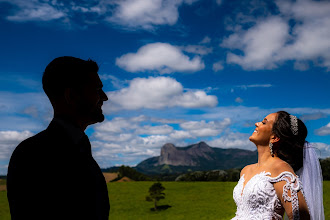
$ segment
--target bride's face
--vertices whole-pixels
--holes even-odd
[[[273,113],[268,115],[260,122],[255,123],[256,128],[252,134],[249,139],[250,141],[257,145],[263,145],[267,146],[269,143],[271,139],[272,135],[272,131],[273,125],[276,119],[277,113]]]

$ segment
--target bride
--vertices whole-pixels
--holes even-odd
[[[307,129],[303,122],[295,116],[289,114],[283,111],[270,114],[260,122],[255,124],[256,127],[249,139],[256,145],[258,152],[258,163],[249,165],[243,168],[240,179],[233,192],[233,196],[237,207],[236,216],[231,220],[244,220],[283,219],[284,212],[289,219],[301,219],[324,220],[322,185],[322,176],[319,162],[314,150],[305,140],[307,133]]]

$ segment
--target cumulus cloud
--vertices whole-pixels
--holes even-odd
[[[313,114],[318,114],[320,113],[329,116],[330,114],[330,109],[305,108],[281,108],[265,109],[257,107],[248,107],[239,105],[239,106],[218,107],[207,109],[207,111],[203,114],[203,118],[209,120],[215,120],[223,118],[230,118],[233,123],[241,122],[244,123],[247,121],[252,121],[251,126],[254,126],[254,123],[259,121],[269,114],[275,112],[282,110],[298,116],[300,115]]]
[[[206,55],[213,52],[211,51],[214,49],[201,45],[190,45],[183,47],[183,50],[189,53],[191,53],[201,55]]]
[[[166,43],[152,43],[146,45],[142,47],[135,53],[129,53],[122,56],[116,59],[116,65],[130,72],[156,71],[162,74],[176,72],[193,72],[198,71],[204,68],[204,64],[200,57],[196,56],[192,59],[185,55],[179,47],[176,47]]]
[[[317,120],[322,118],[326,118],[328,116],[324,113],[322,112],[315,112],[317,113],[309,114],[304,114],[300,116],[300,118],[302,121]]]
[[[147,125],[142,127],[136,130],[137,135],[138,134],[156,135],[163,135],[171,133],[173,131],[173,127],[169,126],[170,125],[166,125],[154,126]]]
[[[207,44],[211,42],[211,38],[207,36],[205,36],[200,43],[203,44]]]
[[[132,110],[145,108],[152,109],[158,109],[174,107],[194,108],[203,107],[212,107],[216,106],[218,102],[216,96],[208,95],[203,90],[189,91],[185,92],[182,85],[174,79],[169,77],[150,77],[148,78],[136,78],[131,81],[129,87],[116,91],[108,93],[109,101],[105,103],[104,110],[109,111],[124,109]]]
[[[330,2],[326,1],[313,1],[309,0],[287,1],[280,0],[275,2],[279,8],[280,14],[276,15],[269,15],[264,18],[259,18],[247,17],[250,19],[238,20],[238,24],[226,29],[235,31],[234,33],[225,38],[221,44],[221,46],[229,49],[227,60],[228,63],[237,64],[248,70],[271,69],[276,68],[285,61],[290,60],[294,60],[294,68],[301,70],[305,70],[309,68],[309,62],[313,62],[316,65],[326,67],[329,72],[330,68],[330,28]],[[250,24],[248,28],[242,28],[246,24],[246,20],[249,20]],[[240,53],[233,52],[238,49]],[[291,21],[295,21],[293,25]]]
[[[223,40],[221,46],[232,49],[239,49],[243,51],[245,55],[238,55],[234,53],[229,52],[227,56],[227,62],[236,64],[240,65],[245,69],[251,70],[258,69],[271,69],[277,67],[277,65],[274,61],[279,50],[284,46],[289,35],[288,34],[289,26],[285,20],[279,17],[274,16],[267,19],[258,21],[256,25],[246,31],[242,30],[229,36],[229,37]]]
[[[200,137],[206,138],[220,134],[230,125],[230,119],[225,119],[222,121],[191,121],[181,122],[179,125],[180,120],[176,121],[176,130],[174,127],[167,124],[155,124],[155,120],[149,117],[139,116],[140,117],[124,118],[116,118],[94,126],[95,131],[91,137],[93,149],[93,154],[100,164],[104,164],[103,167],[110,166],[109,162],[109,158],[111,158],[111,164],[115,161],[130,161],[130,164],[140,162],[145,159],[152,156],[158,156],[163,145],[167,143],[173,143],[179,146],[187,146],[186,140],[191,140],[198,143]]]
[[[113,76],[114,75],[103,74],[99,74],[100,79],[103,81],[107,81],[109,80],[114,88],[116,89],[120,89],[124,87],[125,86],[127,86],[127,80],[122,80],[117,77]]]
[[[60,24],[64,24],[70,28],[77,25],[83,27],[87,25],[91,25],[101,23],[110,23],[128,29],[140,29],[151,30],[160,25],[173,25],[177,23],[179,16],[179,12],[178,10],[181,5],[190,5],[199,0],[124,0],[120,1],[114,0],[77,1],[71,2],[51,0],[49,1],[37,0],[29,1],[21,0],[1,0],[0,2],[6,2],[14,6],[14,9],[9,11],[6,19],[10,21],[21,22],[25,22],[29,21],[40,22],[59,21]]]
[[[222,121],[213,121],[207,122],[203,120],[201,121],[193,121],[185,122],[180,124],[180,127],[188,131],[194,136],[199,137],[203,137],[216,136],[223,132],[231,123],[231,120],[228,118],[226,118]]]
[[[114,3],[115,7],[112,16],[107,17],[106,20],[126,27],[135,28],[141,28],[149,30],[154,28],[157,25],[173,25],[177,22],[179,15],[178,8],[183,4],[191,4],[197,1],[195,0],[123,0],[121,1],[115,1]]]
[[[126,117],[116,117],[99,124],[94,125],[94,132],[91,137],[93,149],[93,155],[102,167],[109,167],[119,163],[133,165],[138,163],[147,158],[160,155],[160,150],[163,145],[167,143],[172,143],[178,146],[184,146],[201,141],[206,141],[211,147],[228,148],[237,148],[251,150],[256,150],[255,145],[249,141],[249,137],[252,133],[254,128],[254,122],[259,121],[268,114],[280,110],[285,110],[293,114],[300,115],[320,113],[330,116],[330,109],[324,109],[301,108],[273,109],[263,109],[255,107],[233,106],[229,107],[219,107],[206,109],[204,114],[195,117],[194,115],[184,116],[174,114],[172,119],[155,118],[143,115],[128,118]],[[319,154],[323,157],[330,154],[330,149],[328,144],[318,143],[312,143],[317,145]],[[250,133],[241,133],[235,129],[248,122],[250,123],[248,127],[252,127]]]
[[[0,124],[0,130],[24,130],[37,131],[47,124],[50,120],[49,116],[52,115],[52,108],[50,103],[48,99],[45,94],[39,93],[22,93],[4,92],[0,92],[0,115],[4,116]],[[41,119],[36,121],[36,118]]]
[[[22,141],[33,135],[34,134],[29,131],[21,131],[23,132],[15,131],[0,131],[0,160],[9,160],[10,156],[17,145]]]
[[[48,3],[47,2],[35,1],[13,0],[8,1],[4,0],[1,0],[15,5],[18,7],[15,12],[14,15],[10,15],[6,18],[11,21],[21,22],[30,21],[47,21],[54,20],[66,17],[67,16],[65,12],[61,10],[60,10],[56,7],[56,1],[52,1]],[[52,2],[55,3],[55,4],[52,4]]]
[[[230,133],[221,137],[207,142],[210,146],[214,147],[223,148],[236,148],[248,150],[256,150],[256,146],[250,141],[249,140],[249,134],[239,133]]]
[[[50,103],[46,95],[42,93],[20,93],[6,92],[0,91],[0,101],[1,105],[0,109],[0,113],[4,113],[9,114],[15,112],[25,113],[30,115],[33,110],[34,114],[39,114],[42,112],[48,111],[51,107]]]
[[[315,142],[311,143],[311,144],[313,148],[314,146],[316,154],[320,157],[318,158],[325,158],[330,157],[330,145],[328,144],[318,142]]]
[[[213,65],[213,68],[212,68],[214,72],[217,72],[224,69],[223,64],[223,62],[221,61],[217,61],[219,62],[215,62]]]
[[[130,119],[120,117],[116,117],[110,121],[104,121],[103,123],[99,124],[96,125],[95,128],[96,131],[106,132],[114,134],[117,134],[122,133],[127,130],[134,129],[137,127],[137,124],[134,118],[130,118]]]
[[[328,124],[320,128],[315,131],[316,134],[322,136],[330,135],[330,123],[328,123]]]

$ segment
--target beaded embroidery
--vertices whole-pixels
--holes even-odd
[[[233,197],[237,206],[236,216],[231,220],[243,220],[254,219],[252,220],[271,219],[282,220],[282,217],[279,213],[284,209],[276,193],[273,183],[284,181],[286,182],[283,188],[283,194],[282,194],[284,201],[292,202],[292,210],[294,219],[299,219],[299,204],[297,192],[302,189],[302,184],[296,176],[290,172],[285,171],[276,177],[270,177],[271,173],[267,172],[262,172],[253,176],[245,185],[243,189],[243,187],[245,180],[243,174],[241,177],[233,192]],[[287,193],[290,191],[291,196]]]

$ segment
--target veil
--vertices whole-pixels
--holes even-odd
[[[303,167],[296,172],[303,185],[303,189],[306,201],[308,205],[310,214],[311,220],[325,220],[324,214],[323,199],[323,181],[322,172],[317,154],[316,154],[315,150],[311,144],[307,142],[305,142],[303,154]]]

